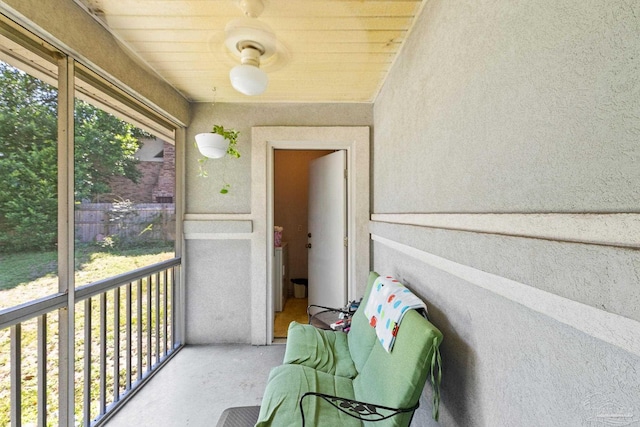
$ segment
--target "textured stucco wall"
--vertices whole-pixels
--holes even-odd
[[[185,248],[186,270],[186,323],[187,327],[186,343],[197,344],[250,342],[250,271],[247,267],[250,263],[250,240],[189,240]]]
[[[377,222],[375,214],[446,214],[472,214],[466,218],[473,226],[474,214],[499,213],[611,214],[612,225],[617,215],[640,213],[640,32],[638,4],[624,1],[453,2],[429,0],[375,103],[373,154],[373,266],[381,273],[395,274],[427,300],[434,322],[444,331],[444,373],[441,426],[596,426],[619,421],[640,422],[640,242],[631,242],[628,248],[526,237],[526,214],[521,233],[478,233],[393,223],[393,215]],[[413,425],[437,425],[429,420],[429,390]],[[510,293],[510,288],[531,290],[532,300]],[[553,310],[554,303],[576,309],[568,314]],[[607,322],[608,331],[599,331],[597,318]],[[505,285],[492,290],[492,280]]]
[[[588,426],[597,427],[610,425],[624,416],[637,423],[640,419],[640,359],[637,355],[626,352],[495,294],[376,243],[373,250],[375,269],[398,277],[427,301],[431,320],[442,330],[444,337],[442,349],[443,375],[440,424],[430,420],[431,409],[430,388],[426,387],[413,426],[485,426],[490,427],[535,426]]]
[[[187,187],[186,212],[190,214],[201,213],[250,213],[250,199],[251,127],[256,126],[370,126],[373,120],[373,109],[371,104],[251,104],[199,103],[192,106],[192,121],[187,133],[186,168],[186,183]],[[241,159],[227,158],[209,161],[206,167],[210,177],[205,179],[198,177],[197,158],[201,156],[193,143],[196,133],[210,132],[213,124],[220,124],[227,128],[232,128],[240,131],[238,148],[241,153]],[[218,192],[223,175],[232,188],[228,194],[222,195]]]
[[[638,212],[640,203],[639,132],[640,102],[640,50],[637,2],[584,0],[451,3],[437,0],[429,1],[375,104],[375,178],[376,196],[374,203],[375,212]],[[408,182],[415,183],[420,190],[406,198]]]
[[[251,240],[254,235],[251,207],[251,127],[256,126],[371,126],[373,119],[373,106],[368,104],[194,104],[192,108],[192,121],[186,136],[186,260],[185,269],[187,328],[187,343],[194,344],[229,342],[249,343],[252,339],[251,284]],[[195,134],[210,131],[213,123],[240,130],[239,145],[240,159],[227,158],[209,161],[206,167],[209,173],[209,178],[198,177],[197,159],[200,155],[193,143]],[[231,186],[229,194],[219,194],[223,175]],[[237,302],[229,305],[218,302],[232,299]]]

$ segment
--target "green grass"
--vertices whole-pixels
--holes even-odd
[[[25,252],[24,253],[0,254],[0,310],[56,293],[58,289],[57,264],[57,252]],[[103,249],[94,245],[84,245],[76,248],[75,255],[75,286],[77,287],[153,264],[173,257],[173,248],[169,246],[143,247],[123,249]]]
[[[11,277],[13,287],[0,290],[0,308],[13,306],[57,291],[57,275],[42,266],[39,277],[34,277],[35,266],[48,262],[52,263],[51,258],[56,254],[38,253],[23,253],[19,254],[4,255],[0,264],[0,276],[3,284],[6,277]],[[173,257],[173,252],[162,248],[153,249],[144,248],[116,251],[96,251],[88,247],[78,249],[76,256],[76,286],[89,283],[159,262]],[[22,324],[22,386],[23,424],[35,423],[37,414],[37,391],[36,322],[34,318]],[[48,425],[57,425],[57,358],[58,332],[57,313],[49,313],[47,321],[48,329],[47,345],[48,351],[47,367],[48,377]],[[76,420],[82,420],[82,408],[83,388],[85,308],[84,302],[79,302],[76,306],[75,360],[76,364],[75,384]],[[0,426],[10,425],[10,394],[9,362],[10,348],[9,329],[0,330]],[[91,379],[92,419],[98,414],[99,388],[99,298],[95,296],[92,300],[92,324],[91,331],[93,365]],[[114,291],[107,293],[107,363],[108,367],[106,379],[110,397],[113,393],[114,373]],[[141,313],[133,312],[134,335],[140,327],[144,334],[155,327],[155,291],[152,295],[152,324],[148,324],[145,292],[148,285],[146,278],[140,285],[143,291],[143,308]],[[120,368],[121,390],[124,390],[124,351],[126,343],[124,338],[125,318],[125,295],[121,292],[119,328],[121,336],[118,344],[120,348]],[[144,338],[142,347],[138,349],[135,337],[132,343],[134,354],[141,352],[145,361],[142,369],[147,369],[146,362],[147,346]],[[135,289],[139,285],[135,284],[133,298],[136,298]],[[111,403],[112,396],[106,400]],[[134,376],[137,369],[134,365]],[[161,319],[163,314],[161,305]]]
[[[52,275],[56,275],[57,265],[57,252],[37,252],[35,253],[22,253],[0,254],[0,291],[14,288],[19,285],[26,284],[45,276]]]

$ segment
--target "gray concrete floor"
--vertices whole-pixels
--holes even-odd
[[[213,346],[186,346],[171,360],[116,414],[106,423],[106,427],[152,426],[157,427],[215,426],[222,411],[228,407],[260,405],[270,369],[282,363],[285,349],[284,345],[261,346],[239,345],[217,345]]]

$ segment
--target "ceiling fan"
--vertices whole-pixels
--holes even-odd
[[[260,68],[261,63],[280,54],[280,60],[284,58],[285,48],[277,41],[274,31],[265,23],[257,19],[264,9],[264,0],[236,0],[237,4],[246,16],[230,21],[225,28],[225,45],[229,52],[240,59],[240,64],[232,68],[229,74],[232,87],[239,92],[249,96],[261,95],[266,90],[268,83],[268,77],[265,71]]]

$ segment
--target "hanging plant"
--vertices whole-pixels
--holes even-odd
[[[205,167],[210,158],[222,158],[227,154],[232,157],[239,158],[240,154],[237,148],[237,140],[239,135],[239,131],[232,129],[226,131],[222,125],[214,125],[211,132],[197,134],[195,138],[196,140],[196,145],[203,156],[198,159],[199,169],[198,176],[205,178],[209,176]],[[225,182],[220,192],[222,194],[228,194],[231,185]]]
[[[219,125],[213,125],[213,133],[223,136],[229,143],[226,153],[233,157],[238,158],[240,157],[240,153],[237,149],[237,139],[240,133],[236,129],[225,130],[223,126]]]

